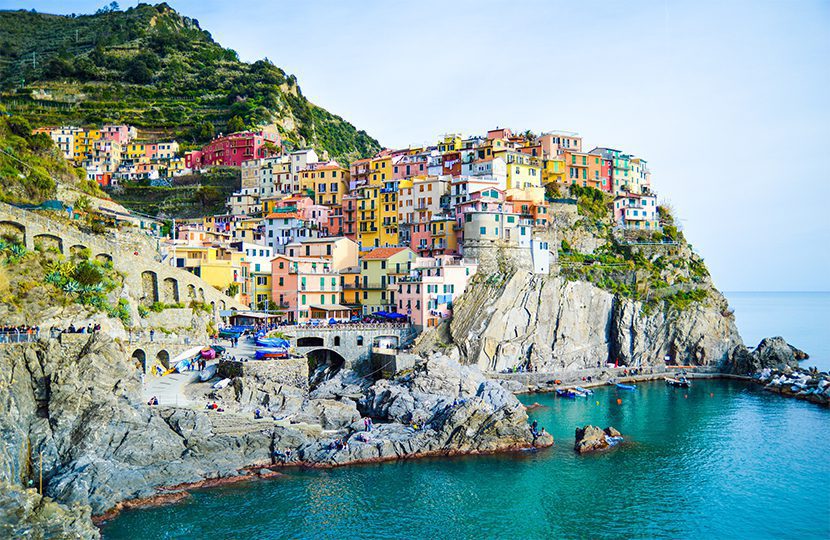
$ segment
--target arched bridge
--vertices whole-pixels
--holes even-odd
[[[334,363],[339,362],[348,368],[359,370],[369,368],[372,347],[400,348],[411,343],[417,333],[409,324],[342,324],[340,325],[303,326],[289,326],[282,330],[291,345],[298,353],[306,355],[309,359]]]
[[[102,262],[110,261],[115,269],[124,273],[126,284],[143,305],[149,306],[156,302],[172,304],[196,301],[210,305],[215,316],[218,310],[234,309],[243,310],[247,307],[210,286],[200,278],[184,270],[160,263],[147,254],[147,244],[141,245],[136,241],[130,243],[116,233],[98,235],[85,233],[43,215],[0,203],[0,234],[16,237],[29,249],[53,249],[67,256],[87,252],[91,257]]]

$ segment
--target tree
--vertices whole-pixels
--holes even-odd
[[[233,297],[235,297],[239,292],[239,285],[236,283],[232,283],[230,284],[229,284],[225,292],[228,296]]]
[[[234,116],[227,122],[227,129],[228,133],[233,133],[237,132],[244,131],[246,128],[245,124],[242,118],[238,116]]]
[[[127,73],[128,80],[138,84],[146,84],[152,80],[153,73],[144,61],[140,59],[136,59],[130,63]]]

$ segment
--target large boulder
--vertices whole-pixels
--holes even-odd
[[[734,348],[729,360],[724,367],[725,371],[743,375],[752,374],[767,368],[779,370],[784,370],[788,368],[798,368],[799,361],[809,358],[808,354],[787,343],[782,337],[764,338],[754,350],[750,351],[744,345],[739,345]]]
[[[604,429],[591,425],[587,425],[581,428],[577,426],[575,436],[575,451],[581,454],[605,450],[618,444],[622,439],[621,433],[611,426]]]
[[[26,489],[0,482],[0,538],[55,538],[94,539],[100,538],[100,533],[91,520],[90,507],[77,505],[69,507],[40,496],[35,489]]]

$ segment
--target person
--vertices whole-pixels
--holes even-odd
[[[261,410],[258,408],[257,408],[254,413],[254,418],[257,419],[261,419],[262,417]]]
[[[371,417],[369,417],[368,420],[368,430],[370,433],[373,429],[373,421]]]
[[[152,328],[149,333],[150,337],[150,341],[153,342],[154,340],[155,331]]]
[[[158,400],[156,396],[154,396],[148,401],[148,405],[151,406],[156,406],[159,404]]]

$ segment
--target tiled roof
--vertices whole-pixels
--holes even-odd
[[[365,260],[373,260],[386,259],[406,249],[402,247],[383,247],[381,248],[376,248],[362,256],[361,258]]]

